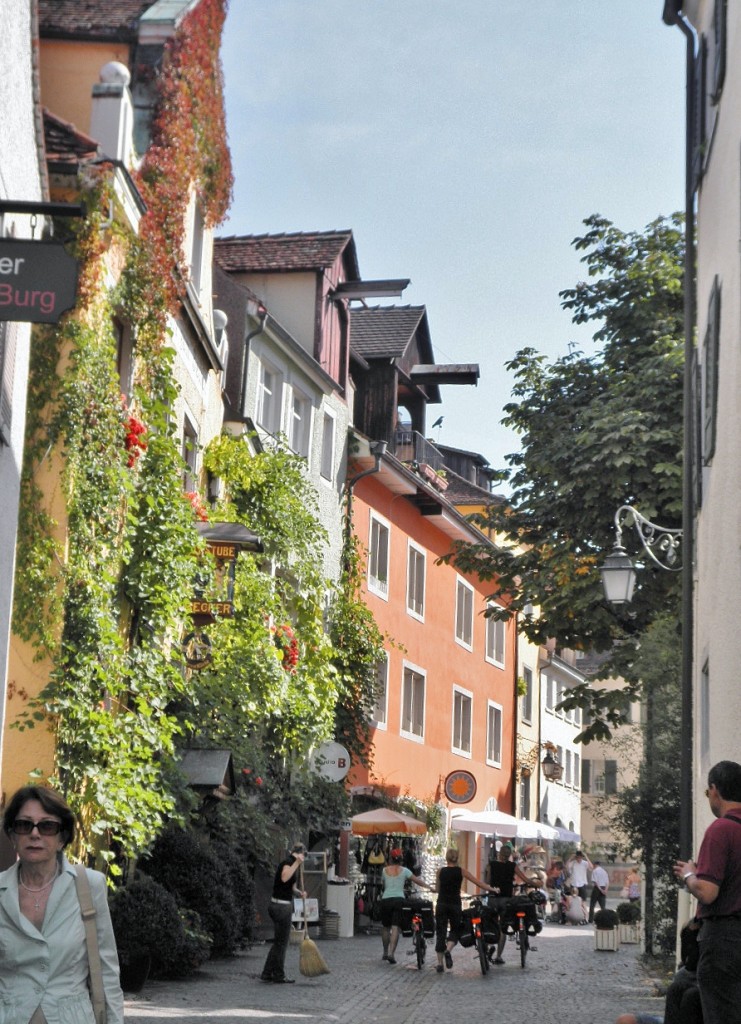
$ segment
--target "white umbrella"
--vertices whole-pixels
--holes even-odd
[[[456,831],[471,831],[487,835],[495,834],[509,838],[516,838],[516,827],[519,823],[517,818],[504,812],[494,810],[490,811],[470,812],[463,811],[454,814],[451,823],[451,828]]]
[[[451,828],[456,831],[472,831],[486,835],[496,834],[505,838],[528,839],[555,839],[559,838],[557,829],[545,824],[524,819],[519,819],[502,811],[463,812],[452,817]]]
[[[581,840],[581,835],[578,833],[556,825],[556,830],[558,833],[558,838],[564,842],[572,842],[578,844]]]

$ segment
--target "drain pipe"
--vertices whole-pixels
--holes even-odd
[[[254,314],[259,318],[258,326],[247,334],[244,340],[243,347],[241,372],[240,415],[243,419],[245,414],[247,384],[248,364],[250,347],[250,343],[252,339],[260,335],[265,329],[267,320],[269,315],[267,309],[260,303]]]
[[[377,474],[380,469],[381,461],[387,450],[388,444],[386,440],[376,440],[369,443],[370,454],[373,455],[375,461],[374,466],[361,472],[348,480],[346,486],[347,497],[346,520],[345,522],[346,532],[345,542],[349,543],[351,534],[352,514],[352,502],[354,487],[360,480],[370,475]]]
[[[681,2],[667,0],[663,13],[664,23],[678,27],[686,37],[685,214],[684,309],[683,466],[683,499],[682,536],[683,558],[682,583],[682,653],[680,755],[680,858],[687,859],[692,856],[693,760],[693,570],[694,566],[693,465],[693,449],[692,410],[693,392],[692,369],[695,350],[694,339],[695,317],[695,213],[692,166],[693,162],[694,87],[695,49],[696,39],[694,30],[681,13]]]

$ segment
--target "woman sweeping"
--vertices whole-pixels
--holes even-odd
[[[439,869],[437,877],[437,887],[438,896],[435,915],[436,942],[435,947],[438,959],[437,972],[444,973],[443,958],[448,969],[453,968],[452,949],[460,939],[462,917],[461,888],[464,879],[491,893],[497,893],[498,889],[492,887],[474,877],[467,869],[462,868],[458,865],[459,853],[456,848],[449,848],[445,854],[446,866]]]

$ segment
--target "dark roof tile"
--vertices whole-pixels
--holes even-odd
[[[226,272],[314,271],[322,270],[332,265],[340,255],[345,255],[350,261],[348,272],[353,280],[359,277],[352,234],[350,230],[317,232],[232,236],[215,239],[214,259]]]
[[[425,306],[409,306],[370,307],[352,308],[350,312],[351,322],[351,345],[353,350],[367,359],[378,358],[400,358],[405,352],[409,343],[426,314]]]
[[[80,38],[108,40],[112,39],[133,41],[137,38],[138,23],[142,14],[154,4],[154,0],[90,0],[39,0],[38,9],[40,37]]]
[[[94,159],[98,154],[98,143],[89,136],[79,130],[72,124],[60,118],[44,108],[43,113],[44,135],[47,161],[51,163],[76,165],[81,160]]]

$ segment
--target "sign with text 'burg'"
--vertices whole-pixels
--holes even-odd
[[[0,243],[0,321],[46,323],[56,323],[64,312],[75,305],[78,274],[78,262],[66,252],[63,245],[57,242],[2,239]]]

